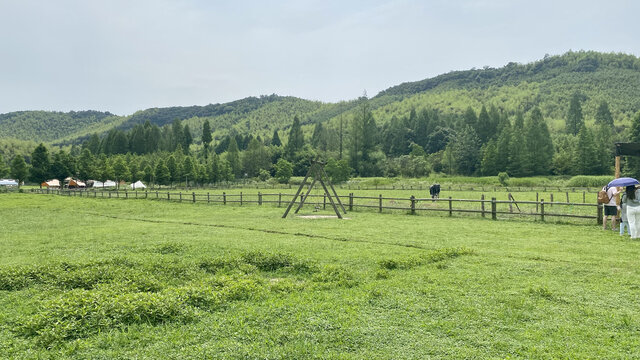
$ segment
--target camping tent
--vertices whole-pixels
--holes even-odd
[[[0,186],[18,186],[18,185],[17,181],[10,179],[1,179],[0,182]]]
[[[130,185],[131,188],[135,190],[136,189],[145,189],[146,187],[145,183],[144,185],[139,179],[138,181]]]
[[[56,179],[54,179],[42,183],[41,186],[44,186],[48,188],[60,188],[60,181]]]
[[[108,180],[104,182],[105,183],[98,181],[94,181],[93,184],[93,188],[101,188],[116,187],[116,183],[114,181]]]
[[[78,180],[72,179],[70,181],[69,179],[68,186],[70,188],[85,188],[86,186],[87,185],[83,182]]]

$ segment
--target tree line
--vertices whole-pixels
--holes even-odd
[[[139,180],[165,185],[176,183],[211,183],[249,178],[287,182],[291,176],[304,176],[313,158],[327,160],[327,171],[334,181],[344,181],[353,176],[398,176],[415,177],[426,176],[433,172],[464,175],[497,175],[502,172],[515,177],[539,175],[611,174],[613,162],[613,143],[617,140],[640,142],[640,112],[634,117],[630,131],[615,128],[608,103],[602,100],[595,114],[589,114],[594,123],[588,126],[581,105],[584,100],[577,92],[566,106],[565,130],[552,135],[540,109],[536,106],[527,112],[483,106],[477,111],[470,107],[461,115],[443,114],[434,109],[412,110],[406,117],[394,117],[379,127],[366,96],[359,98],[351,113],[335,123],[315,123],[310,137],[306,138],[299,118],[294,116],[291,126],[281,135],[277,128],[271,137],[263,138],[249,134],[231,133],[214,143],[209,120],[204,121],[199,143],[194,145],[194,136],[189,127],[178,120],[162,127],[146,122],[127,131],[114,129],[101,138],[95,133],[80,146],[65,150],[51,151],[43,144],[38,145],[26,162],[20,155],[13,157],[10,168],[0,157],[0,176],[8,174],[17,179],[39,183],[51,178],[77,177],[81,179],[134,181]],[[626,161],[625,172],[635,175],[640,164],[632,158]]]

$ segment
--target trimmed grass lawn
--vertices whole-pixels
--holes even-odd
[[[2,194],[0,200],[0,355],[8,358],[278,358],[411,359],[440,358],[640,358],[640,243],[593,225],[568,225],[521,221],[493,221],[476,217],[411,216],[399,213],[351,212],[348,220],[280,218],[284,209],[270,206],[229,206],[138,200],[72,198],[48,195]]]

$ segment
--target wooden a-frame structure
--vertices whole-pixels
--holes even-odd
[[[334,187],[324,169],[325,163],[317,160],[313,160],[309,169],[301,184],[282,217],[282,218],[286,218],[289,212],[295,203],[306,184],[308,179],[312,177],[313,179],[306,193],[302,198],[297,208],[294,213],[298,213],[306,201],[311,191],[318,181],[321,184],[325,194],[339,219],[342,219],[342,215],[336,205],[337,202],[341,209],[346,215],[346,211]],[[335,203],[331,193],[329,191],[329,187],[332,191],[334,197],[335,196],[336,201]]]

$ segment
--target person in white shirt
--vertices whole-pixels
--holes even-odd
[[[611,216],[611,226],[612,230],[616,230],[617,211],[618,211],[616,200],[616,196],[619,192],[616,187],[610,187],[606,190],[609,198],[609,202],[604,205],[603,228],[604,231],[606,229],[607,219],[608,216]]]

